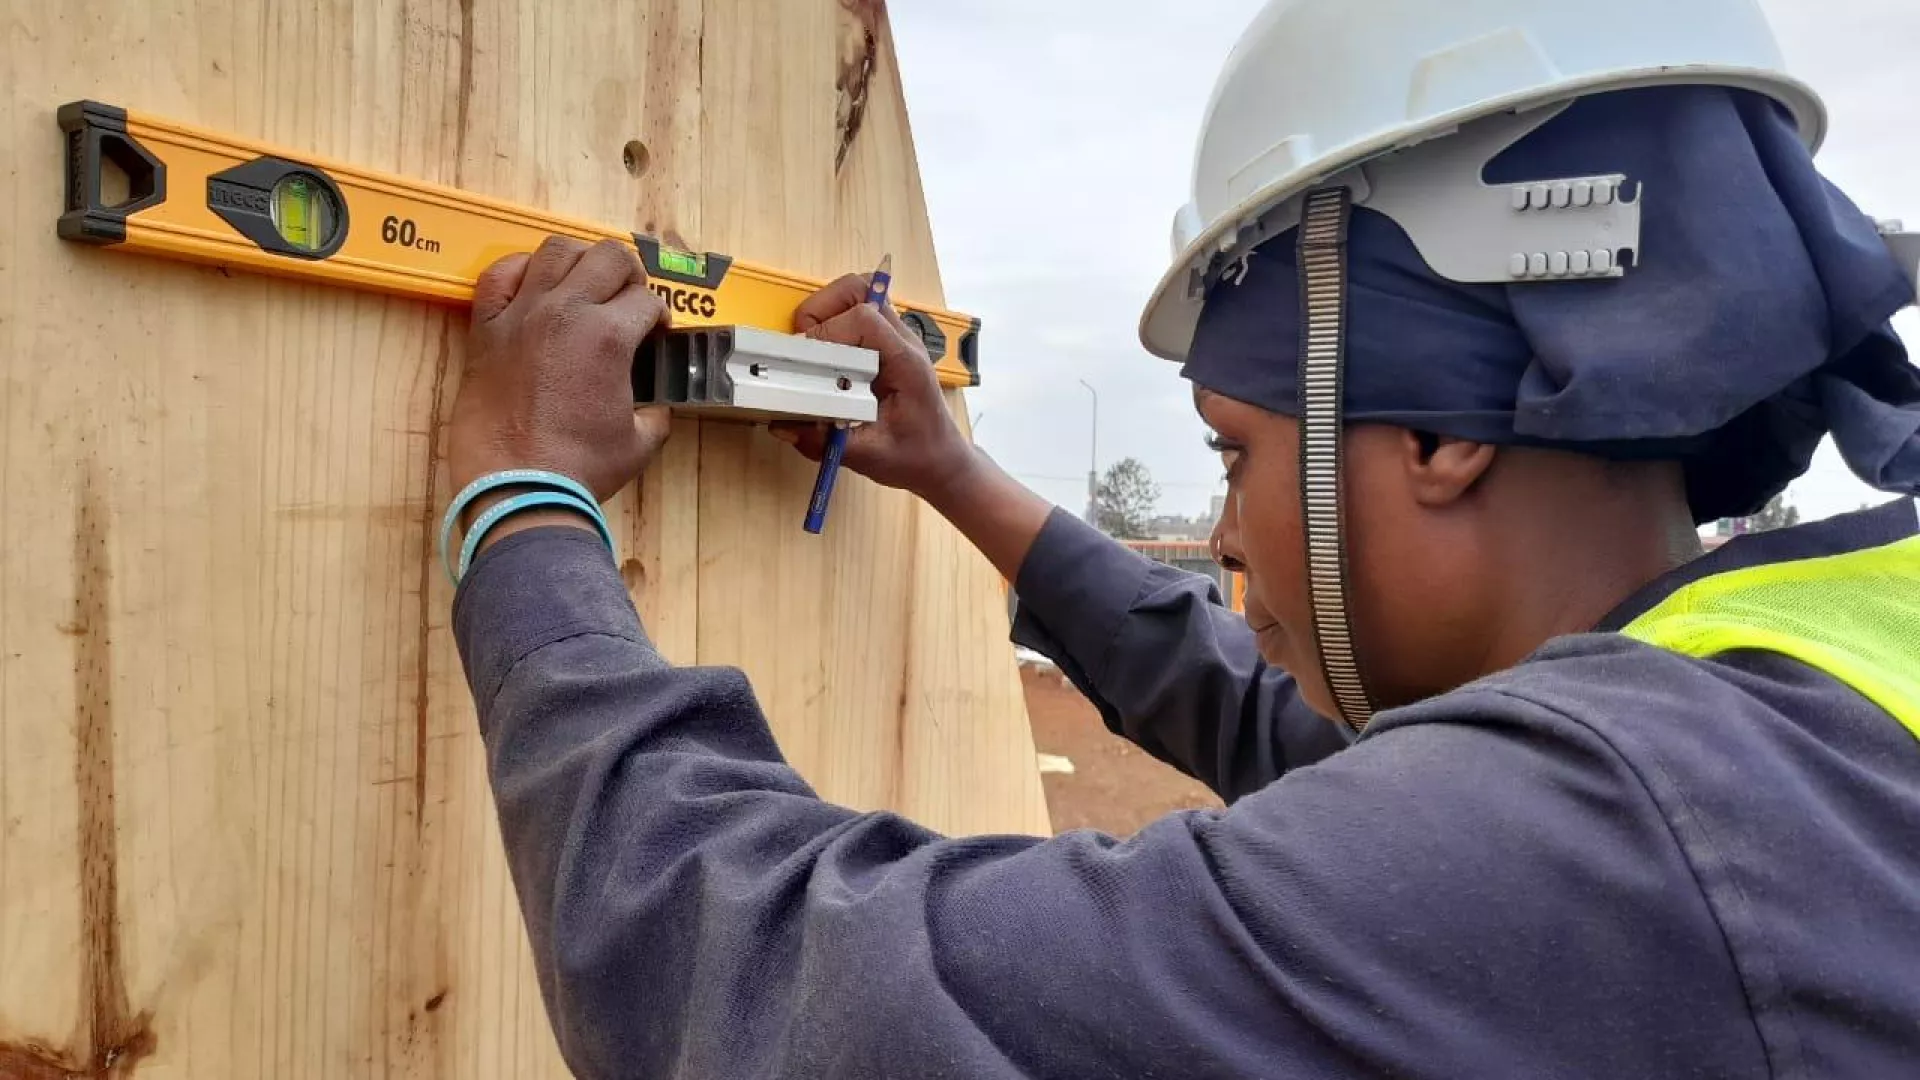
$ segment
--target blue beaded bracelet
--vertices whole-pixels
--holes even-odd
[[[455,496],[444,515],[439,533],[438,550],[443,567],[451,583],[457,585],[478,545],[474,537],[484,535],[477,522],[468,536],[458,572],[451,561],[450,541],[452,532],[464,511],[476,499],[492,491],[505,487],[528,487],[566,493],[574,498],[566,504],[543,502],[538,505],[565,505],[582,511],[590,517],[610,551],[616,549],[612,533],[591,492],[577,481],[560,473],[534,469],[512,469],[486,474],[474,480]],[[489,528],[501,519],[495,516],[488,524]],[[515,509],[525,509],[534,504],[522,504]]]

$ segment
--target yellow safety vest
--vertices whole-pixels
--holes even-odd
[[[1788,655],[1833,676],[1885,709],[1920,739],[1920,535],[1883,546],[1841,554],[1733,570],[1693,582],[1629,624],[1621,632],[1642,642],[1701,658],[1737,649],[1765,650]]]

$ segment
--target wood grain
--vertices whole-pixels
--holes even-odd
[[[499,0],[67,0],[0,0],[0,551],[0,1077],[561,1077],[533,977],[448,620],[450,589],[429,556],[446,489],[443,424],[457,389],[465,327],[458,314],[418,304],[75,247],[54,238],[61,159],[54,109],[82,96],[595,220],[632,223],[676,241],[828,277],[894,254],[899,297],[944,302],[883,5],[839,0]],[[742,665],[794,761],[829,799],[904,811],[948,832],[1048,831],[996,576],[942,521],[905,496],[844,476],[824,537],[800,529],[813,468],[758,430],[682,420],[655,469],[613,504],[623,570],[654,638],[672,661]]]

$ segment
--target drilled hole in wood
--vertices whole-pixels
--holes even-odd
[[[646,172],[650,164],[650,154],[644,143],[638,140],[631,140],[624,146],[622,157],[623,165],[630,176],[639,177]]]

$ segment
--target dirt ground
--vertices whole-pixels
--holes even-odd
[[[1222,805],[1209,790],[1108,731],[1091,703],[1052,668],[1022,665],[1022,680],[1037,751],[1042,755],[1042,779],[1054,831],[1090,828],[1125,837],[1166,813],[1181,809]],[[1072,773],[1049,771],[1047,755],[1071,762]]]

